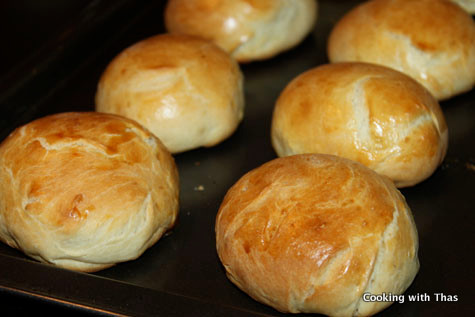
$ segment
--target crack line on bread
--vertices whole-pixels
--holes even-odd
[[[259,209],[255,206],[262,205],[262,201],[265,201],[267,196],[272,194],[272,184],[268,184],[261,190],[257,196],[244,207],[240,213],[239,221],[235,221],[232,226],[226,232],[223,239],[227,239],[228,236],[234,236],[235,232],[239,230],[245,223],[251,220],[258,213],[255,211]],[[246,214],[246,217],[241,216]]]
[[[48,152],[51,151],[57,151],[65,149],[63,148],[80,147],[85,148],[89,150],[93,150],[93,152],[102,154],[107,157],[112,156],[117,156],[118,154],[114,155],[110,155],[106,153],[105,149],[103,144],[97,143],[92,140],[86,140],[88,141],[81,140],[77,140],[66,142],[58,142],[55,144],[51,144],[46,141],[44,137],[39,137],[33,139],[25,145],[27,146],[32,143],[36,141]]]
[[[432,91],[440,91],[438,90],[450,91],[454,89],[451,81],[441,80],[433,75],[439,68],[446,67],[455,63],[464,58],[459,54],[447,54],[446,52],[440,51],[427,52],[416,45],[409,36],[392,31],[386,30],[383,32],[395,41],[403,43],[401,44],[394,43],[393,47],[404,47],[405,51],[399,51],[402,55],[397,62],[391,64],[391,66],[401,72],[406,73],[415,78]]]
[[[401,155],[402,148],[399,145],[403,140],[412,135],[412,132],[423,125],[428,124],[434,127],[434,129],[440,139],[440,134],[430,112],[419,116],[407,124],[399,130],[392,142],[394,145],[384,151],[385,155],[381,158],[373,168],[373,169],[378,170],[381,166],[385,166],[386,162],[392,159]]]
[[[357,148],[365,151],[369,151],[373,142],[371,135],[371,121],[372,121],[369,107],[366,100],[366,93],[364,87],[365,83],[372,79],[377,78],[382,76],[366,76],[357,80],[353,85],[353,92],[351,95],[351,103],[355,119],[356,120],[352,120],[353,126],[352,126],[356,134],[355,143]]]
[[[358,316],[358,314],[361,304],[364,303],[362,295],[370,290],[372,286],[375,279],[374,275],[377,274],[378,269],[382,260],[382,256],[385,250],[387,237],[389,233],[392,228],[397,222],[400,212],[397,203],[393,199],[393,209],[392,218],[391,222],[387,225],[382,234],[376,254],[372,261],[368,276],[364,286],[362,287],[362,291],[358,300],[356,304],[355,309],[352,314],[352,316]],[[389,189],[386,184],[382,184],[385,191],[388,196],[392,197],[391,193]]]

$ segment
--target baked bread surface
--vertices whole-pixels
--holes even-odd
[[[170,33],[189,34],[199,36],[216,43],[240,62],[248,62],[270,58],[299,44],[311,30],[316,23],[318,6],[316,0],[223,0],[219,1],[211,0],[169,0],[165,12],[165,21],[167,29]]]
[[[472,89],[475,84],[475,23],[471,16],[457,5],[448,0],[373,0],[362,3],[349,12],[336,24],[329,37],[328,44],[328,54],[330,62],[340,62],[357,61],[381,64],[398,70],[412,77],[422,84],[439,100],[444,100]]]
[[[318,66],[298,76],[287,85],[276,102],[272,120],[271,137],[273,146],[279,156],[307,153],[322,153],[338,155],[357,161],[392,179],[398,187],[405,187],[414,185],[429,177],[441,163],[446,154],[448,142],[448,130],[443,113],[436,99],[421,85],[406,75],[382,66],[364,63],[335,63]]]
[[[216,145],[231,135],[236,129],[243,117],[244,109],[243,76],[237,63],[224,51],[210,42],[192,36],[161,34],[143,40],[127,48],[111,61],[102,75],[98,84],[95,102],[97,111],[117,114],[133,119],[147,128],[159,138],[172,153],[178,153],[203,146],[208,147]]]
[[[333,316],[366,316],[374,314],[388,306],[391,302],[367,302],[362,299],[364,293],[379,294],[383,293],[402,294],[411,283],[419,269],[417,231],[410,210],[403,197],[390,180],[356,162],[335,156],[320,154],[303,154],[273,160],[247,173],[228,191],[220,207],[216,222],[216,241],[218,254],[230,280],[254,299],[284,312],[320,313]]]
[[[92,272],[109,267],[117,263],[134,259],[139,256],[173,226],[178,212],[178,174],[173,158],[159,140],[135,122],[118,116],[91,112],[87,113],[65,113],[48,116],[29,123],[15,130],[0,144],[0,239],[7,244],[22,251],[29,256],[37,260],[73,270]]]

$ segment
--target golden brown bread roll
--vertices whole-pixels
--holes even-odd
[[[425,88],[409,77],[397,71],[378,65],[362,63],[337,63],[319,66],[302,74],[289,83],[276,102],[272,120],[271,136],[273,147],[279,156],[285,156],[304,153],[326,153],[345,157],[359,162],[392,179],[398,187],[412,186],[429,177],[442,161],[446,153],[448,141],[448,131],[444,116],[437,101]]]
[[[15,130],[0,144],[0,239],[5,243],[22,251],[34,259],[68,269],[91,272],[109,267],[117,263],[137,258],[173,226],[178,212],[178,174],[173,158],[159,140],[135,122],[118,116],[91,112],[87,113],[63,113],[45,117],[34,121]]]
[[[475,0],[451,0],[456,3],[469,13],[473,15],[475,14]]]
[[[229,55],[215,45],[205,40],[189,36],[164,34],[155,36],[141,41],[124,50],[110,63],[99,81],[96,97],[96,111],[118,114],[135,120],[147,128],[159,138],[172,153],[176,153],[204,146],[214,146],[228,137],[233,133],[242,119],[244,108],[243,77],[238,65]]]
[[[216,237],[217,251],[230,280],[253,298],[284,312],[320,313],[333,316],[366,316],[374,314],[388,306],[392,302],[368,302],[362,299],[364,294],[402,294],[412,282],[419,268],[417,230],[410,210],[402,196],[390,180],[356,162],[335,156],[319,154],[302,154],[273,160],[244,175],[227,193],[220,207],[216,222]]]
[[[165,12],[165,22],[168,32],[175,33],[196,35],[212,41],[229,53],[240,62],[247,62],[265,59],[272,57],[299,44],[311,30],[317,18],[317,0],[224,0],[220,1],[208,0],[169,0]]]
[[[328,54],[331,62],[357,61],[381,64],[398,70],[414,78],[422,84],[439,100],[446,99],[472,89],[475,84],[475,23],[470,15],[454,3],[443,0],[372,0],[358,6],[345,15],[336,25],[330,35],[328,43]]]

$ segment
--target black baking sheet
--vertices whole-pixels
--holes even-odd
[[[360,1],[320,1],[319,16],[315,30],[296,48],[270,60],[241,65],[245,78],[246,111],[243,122],[229,139],[212,148],[192,150],[175,156],[180,175],[180,214],[174,230],[136,260],[120,264],[112,268],[92,274],[74,272],[36,262],[0,243],[0,301],[3,311],[17,312],[29,307],[80,314],[122,314],[136,316],[226,316],[258,315],[279,316],[284,315],[251,299],[227,280],[216,253],[214,230],[215,216],[227,189],[246,172],[276,157],[270,142],[270,127],[273,105],[280,92],[291,79],[306,70],[327,62],[326,43],[329,31],[341,16]],[[9,41],[1,46],[9,50],[1,52],[0,103],[0,139],[5,138],[15,127],[48,114],[69,111],[91,111],[97,82],[108,62],[124,48],[146,37],[164,32],[163,19],[164,1],[68,1],[51,1],[52,8],[33,15],[31,6],[49,1],[23,0],[1,7],[2,32],[16,32],[17,36],[8,35]],[[396,303],[382,312],[380,316],[469,316],[475,313],[473,234],[475,198],[475,90],[441,103],[449,128],[449,148],[447,156],[441,167],[426,181],[413,187],[401,190],[413,211],[420,238],[420,272],[406,294],[404,304]],[[428,294],[430,301],[408,301],[408,294]],[[457,296],[457,302],[443,301],[435,293]],[[15,19],[7,19],[15,9]]]

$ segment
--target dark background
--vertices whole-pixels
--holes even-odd
[[[280,92],[291,79],[308,69],[327,62],[326,45],[328,33],[341,16],[360,1],[321,1],[318,22],[314,31],[297,47],[270,60],[242,65],[245,81],[246,106],[245,117],[235,134],[218,146],[190,151],[175,156],[181,180],[180,214],[176,228],[138,259],[92,274],[74,272],[35,262],[17,251],[0,243],[0,302],[3,315],[30,311],[88,314],[122,314],[138,316],[163,316],[199,315],[204,316],[283,315],[254,301],[227,280],[215,251],[214,222],[216,213],[227,189],[246,172],[276,157],[270,143],[270,127],[273,105]],[[0,54],[0,140],[4,139],[13,129],[34,119],[53,113],[69,111],[92,111],[97,81],[109,61],[123,49],[146,37],[164,32],[163,19],[164,1],[21,0],[0,2],[0,28],[2,43]],[[413,212],[419,233],[421,270],[406,294],[430,294],[431,302],[408,302],[393,305],[380,316],[474,316],[473,232],[475,197],[475,124],[475,94],[473,90],[441,103],[449,128],[449,148],[447,156],[441,167],[428,180],[411,188],[401,190]],[[436,302],[434,293],[458,296],[458,302]],[[201,185],[205,191],[194,190]]]

